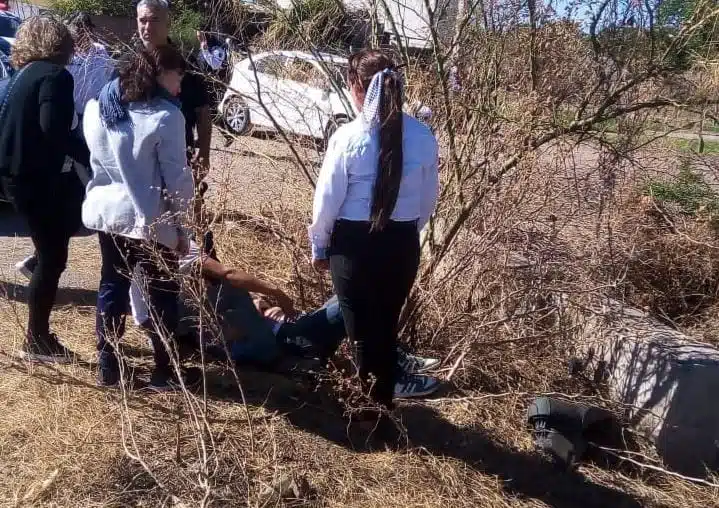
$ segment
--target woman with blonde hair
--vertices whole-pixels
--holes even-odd
[[[48,16],[35,16],[25,20],[19,28],[10,60],[16,72],[7,88],[0,114],[0,173],[3,177],[3,189],[27,222],[39,262],[31,277],[28,293],[29,316],[26,339],[22,347],[22,356],[32,361],[68,362],[72,355],[49,329],[49,318],[56,295],[60,277],[66,266],[70,237],[80,228],[83,187],[75,172],[63,170],[66,156],[81,157],[84,149],[83,143],[71,134],[74,117],[73,78],[66,68],[74,49],[73,40],[66,26],[58,19]]]

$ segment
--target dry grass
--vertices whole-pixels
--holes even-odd
[[[181,395],[156,396],[132,391],[125,400],[119,394],[94,387],[93,348],[93,307],[71,305],[56,309],[52,326],[87,363],[55,368],[29,366],[13,358],[25,316],[25,304],[4,298],[0,304],[0,403],[4,409],[0,418],[0,498],[6,506],[196,506],[207,500],[210,506],[262,506],[264,489],[286,476],[309,486],[299,489],[302,498],[263,506],[447,506],[458,507],[557,506],[561,507],[716,506],[716,491],[675,480],[661,474],[643,474],[626,466],[582,465],[577,472],[563,472],[532,450],[531,436],[524,426],[524,412],[532,392],[555,391],[590,392],[569,378],[562,366],[561,343],[556,335],[530,337],[528,321],[515,323],[506,336],[493,327],[485,327],[444,393],[435,401],[402,404],[398,412],[408,431],[410,446],[371,453],[363,451],[363,433],[347,423],[334,397],[323,388],[316,392],[296,378],[252,372],[240,372],[251,419],[249,423],[232,378],[221,365],[209,368],[205,442],[209,449],[205,467],[198,446],[198,430],[188,415],[188,404]],[[231,172],[237,179],[275,183],[258,189],[239,186],[220,206],[253,215],[253,220],[223,222],[215,226],[222,258],[289,288],[304,308],[316,305],[327,291],[306,262],[305,220],[310,187],[297,185],[291,166],[273,163],[274,175],[254,157],[227,156],[215,151],[218,182]],[[435,335],[427,334],[425,317],[414,337],[422,350],[450,357],[453,345],[468,328],[461,322],[434,327]],[[71,264],[89,271],[98,269],[97,253],[89,242],[74,242]],[[242,138],[232,149],[280,149],[262,140]],[[554,247],[555,255],[563,242],[538,239],[526,244],[526,233],[524,254],[531,257],[530,246]],[[132,351],[148,353],[140,335],[131,330],[126,339]],[[528,281],[507,265],[495,278],[510,275],[519,288]],[[147,358],[132,356],[140,377],[147,374]],[[277,205],[261,214],[255,197],[266,191],[259,200]],[[152,474],[128,456],[123,443],[131,453],[138,453]],[[540,320],[532,320],[534,331],[549,330]],[[213,494],[207,499],[201,485],[206,479]],[[497,295],[487,283],[484,299]],[[491,342],[509,337],[515,341],[507,344]],[[480,298],[479,308],[493,308]]]
[[[525,409],[535,393],[559,393],[606,406],[605,387],[569,375],[567,364],[576,346],[575,330],[555,304],[555,296],[567,294],[579,302],[605,293],[656,311],[711,338],[719,327],[703,317],[716,308],[715,234],[703,223],[639,197],[647,179],[673,179],[679,164],[667,143],[638,149],[647,112],[672,104],[666,97],[691,106],[716,95],[713,82],[663,68],[665,61],[645,62],[643,53],[622,71],[606,57],[611,47],[596,49],[569,23],[548,24],[531,31],[509,19],[505,32],[467,28],[460,54],[436,53],[431,66],[408,66],[409,96],[431,104],[441,145],[443,190],[426,260],[408,309],[402,338],[420,352],[439,357],[445,387],[435,400],[401,403],[396,413],[409,438],[397,448],[368,451],[366,427],[346,419],[345,387],[336,391],[337,372],[317,386],[295,371],[273,374],[242,370],[234,377],[225,365],[207,366],[204,393],[151,396],[140,391],[107,392],[94,387],[93,277],[68,297],[85,303],[56,309],[52,326],[84,361],[68,367],[31,367],[12,357],[22,334],[26,306],[13,291],[0,302],[0,405],[0,500],[9,506],[124,506],[531,507],[719,507],[719,489],[684,481],[660,471],[643,469],[621,460],[588,462],[571,471],[562,470],[533,449],[531,434],[525,427]],[[222,259],[285,287],[304,310],[316,306],[330,293],[329,280],[309,268],[306,226],[311,206],[311,187],[283,137],[244,137],[227,149],[214,147],[210,202],[219,220],[213,225]],[[286,19],[273,30],[282,41],[314,49],[316,33],[338,35],[328,19]],[[148,349],[137,331],[128,333],[126,353],[139,378],[148,376]],[[98,272],[98,253],[92,242],[75,242],[70,265],[89,274]],[[654,466],[661,462],[646,442],[628,431],[631,456]],[[442,83],[453,57],[464,73],[464,92],[452,95]],[[311,176],[321,160],[314,146],[289,139]],[[593,135],[597,127],[615,120],[620,134],[609,139]],[[292,484],[280,499],[272,495],[272,486]],[[692,34],[681,32],[678,45]]]

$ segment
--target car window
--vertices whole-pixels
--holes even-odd
[[[335,84],[340,87],[348,88],[347,81],[347,66],[343,64],[336,64],[332,63],[327,65],[328,70],[331,77]]]
[[[329,82],[323,72],[311,62],[307,60],[299,58],[293,58],[288,64],[286,72],[286,78],[315,88],[326,88],[329,86]]]
[[[281,55],[271,55],[273,56],[268,56],[258,61],[254,62],[256,71],[262,73],[270,75],[278,78],[282,78],[285,72],[285,67],[287,59]]]

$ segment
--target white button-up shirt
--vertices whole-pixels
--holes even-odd
[[[335,221],[339,219],[358,221],[370,221],[373,190],[378,168],[379,154],[379,127],[369,130],[360,117],[339,128],[331,138],[319,176],[314,197],[313,220],[309,232],[314,259],[325,259]],[[403,170],[398,197],[390,220],[397,221],[418,221],[419,231],[425,226],[435,208],[439,190],[438,167],[438,144],[433,134],[424,124],[407,114],[403,114]]]

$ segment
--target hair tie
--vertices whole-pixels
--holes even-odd
[[[362,112],[362,118],[364,122],[368,127],[372,127],[379,123],[381,100],[383,88],[384,76],[389,75],[396,79],[400,88],[400,95],[403,95],[403,81],[400,75],[396,71],[393,66],[384,69],[374,74],[371,80],[365,95]]]

